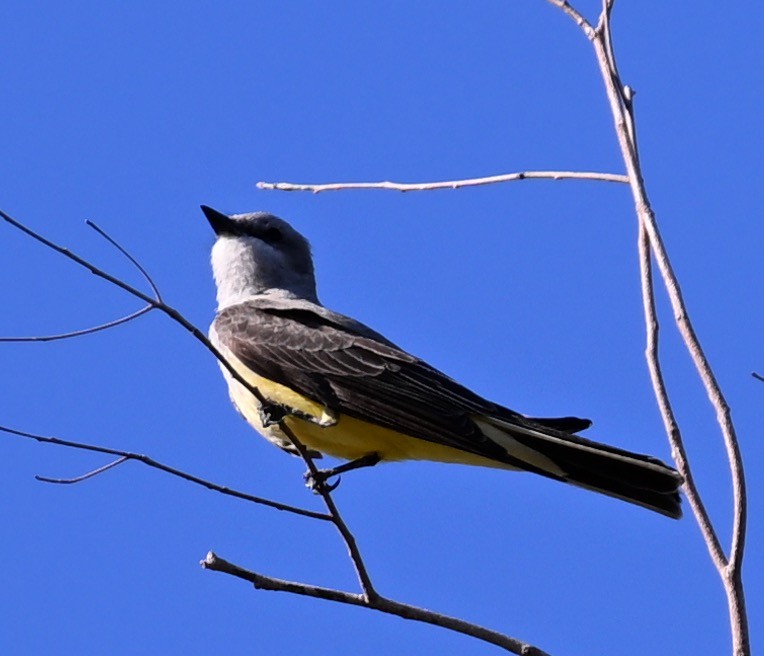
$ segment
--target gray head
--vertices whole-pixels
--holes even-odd
[[[271,214],[260,212],[227,216],[207,206],[200,206],[217,236],[211,258],[214,277],[217,287],[217,300],[219,309],[259,294],[275,294],[291,298],[302,298],[318,303],[313,265],[309,242],[285,221]]]

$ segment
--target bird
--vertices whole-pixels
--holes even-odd
[[[327,455],[346,462],[321,472],[325,479],[311,481],[315,486],[347,470],[393,461],[422,460],[525,471],[624,500],[672,518],[681,518],[680,488],[683,476],[660,460],[578,436],[592,421],[575,417],[529,417],[480,396],[359,321],[324,307],[318,299],[311,247],[307,239],[283,219],[266,212],[227,215],[203,204],[201,209],[216,235],[210,258],[217,291],[217,311],[209,333],[210,341],[241,378],[259,391],[258,397],[221,365],[233,404],[252,427],[285,452],[300,455],[288,433],[292,433],[312,457]]]

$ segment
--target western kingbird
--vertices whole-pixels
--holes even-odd
[[[297,452],[278,424],[281,420],[313,455],[325,454],[349,461],[331,473],[383,461],[426,460],[528,471],[631,502],[677,519],[682,515],[678,490],[683,477],[658,459],[592,441],[574,434],[590,426],[591,421],[574,417],[530,418],[484,399],[358,321],[326,309],[318,300],[309,242],[289,224],[275,216],[261,212],[229,216],[202,205],[203,212],[217,235],[211,258],[217,290],[217,312],[209,338],[235,370],[270,403],[264,409],[254,395],[223,368],[232,402],[249,424],[284,451]]]

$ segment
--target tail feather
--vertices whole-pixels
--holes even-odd
[[[529,417],[528,420],[540,426],[548,427],[559,431],[571,434],[579,432],[590,427],[592,423],[590,419],[584,419],[576,417],[566,417],[544,418]]]
[[[558,429],[551,420],[542,420],[544,424],[529,420],[523,423],[502,419],[484,417],[477,421],[486,437],[506,448],[509,458],[529,463],[531,470],[549,477],[637,504],[673,518],[679,518],[682,514],[678,490],[683,481],[679,473],[656,458],[631,452],[583,438]]]

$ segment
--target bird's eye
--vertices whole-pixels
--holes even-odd
[[[280,242],[283,238],[282,232],[277,228],[273,226],[269,226],[263,230],[259,237],[263,240],[271,244]]]

